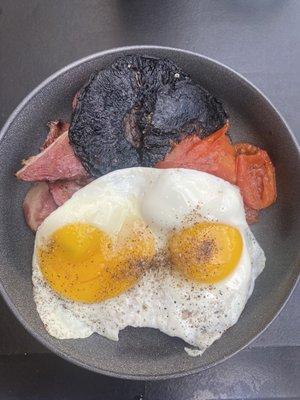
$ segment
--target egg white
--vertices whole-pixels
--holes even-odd
[[[170,336],[177,336],[203,351],[217,339],[231,326],[237,322],[253,289],[255,279],[265,266],[265,256],[246,223],[243,203],[238,188],[223,180],[203,172],[183,169],[171,169],[163,170],[148,168],[132,168],[116,171],[97,179],[74,194],[72,198],[54,212],[46,219],[37,232],[33,260],[33,274],[34,296],[38,312],[48,332],[53,336],[60,339],[89,337],[94,331],[112,340],[118,340],[119,331],[127,326],[156,328]],[[236,268],[226,279],[212,285],[194,283],[173,272],[166,266],[147,271],[133,288],[115,298],[94,304],[85,304],[64,299],[60,297],[52,290],[43,277],[38,264],[36,249],[57,229],[65,224],[77,221],[91,223],[111,235],[117,234],[128,217],[132,216],[143,219],[156,237],[158,250],[164,247],[169,230],[178,228],[205,219],[229,224],[238,228],[243,238],[244,245],[240,260]]]

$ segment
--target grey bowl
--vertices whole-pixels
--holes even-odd
[[[177,49],[149,46],[138,46],[117,49],[95,54],[72,64],[54,74],[29,94],[11,116],[1,132],[0,141],[0,177],[1,181],[0,196],[0,266],[1,292],[12,311],[32,335],[55,353],[78,365],[103,374],[130,379],[159,379],[177,377],[198,372],[212,366],[234,354],[245,346],[267,327],[283,306],[296,283],[299,272],[299,245],[300,221],[299,214],[300,194],[300,165],[299,149],[289,128],[277,111],[261,92],[240,75],[221,64],[200,55]],[[259,145],[267,149],[276,167],[278,190],[278,202],[262,214],[260,221],[252,230],[265,251],[267,258],[266,268],[257,281],[254,292],[237,324],[229,330],[200,357],[190,358],[183,350],[184,344],[181,340],[169,337],[155,330],[128,328],[121,333],[119,342],[113,342],[95,334],[87,339],[58,341],[47,334],[37,314],[32,294],[31,271],[31,261],[34,237],[25,224],[22,213],[21,205],[28,186],[13,177],[22,159],[38,151],[46,132],[46,123],[56,118],[70,119],[72,97],[93,70],[103,68],[119,56],[127,53],[136,53],[173,59],[199,83],[224,101],[225,107],[230,112],[231,130],[234,140],[243,139]]]

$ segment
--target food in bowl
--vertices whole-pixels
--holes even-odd
[[[38,311],[49,333],[59,339],[86,337],[95,332],[112,339],[117,339],[119,331],[128,325],[157,328],[171,336],[178,336],[202,352],[237,321],[253,289],[255,279],[265,266],[264,254],[251,232],[246,221],[255,222],[258,218],[258,211],[272,204],[276,198],[275,171],[268,154],[254,145],[244,143],[233,145],[228,134],[229,118],[221,102],[197,84],[172,61],[136,56],[126,56],[91,76],[89,81],[74,97],[71,123],[53,122],[40,154],[29,159],[17,174],[18,179],[37,182],[24,199],[24,211],[28,226],[37,231],[33,261],[34,296]]]
[[[253,289],[255,279],[266,264],[264,254],[246,223],[243,202],[238,188],[224,180],[203,172],[185,169],[165,169],[135,167],[112,172],[97,179],[82,189],[49,216],[37,231],[33,261],[34,296],[38,311],[49,333],[59,339],[87,337],[95,332],[117,341],[119,331],[127,326],[156,328],[169,335],[179,337],[203,351],[227,329],[237,321]]]

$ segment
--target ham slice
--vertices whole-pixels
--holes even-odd
[[[55,210],[57,206],[49,190],[48,184],[45,182],[40,182],[31,187],[27,193],[23,202],[23,210],[25,219],[28,226],[34,231],[38,230],[37,229],[47,216]]]
[[[81,178],[83,179],[71,180],[72,181],[65,180],[61,181],[49,182],[49,188],[55,202],[58,206],[59,206],[63,204],[70,198],[71,198],[74,193],[89,183],[93,179]]]
[[[73,194],[93,180],[89,178],[83,178],[72,181],[63,180],[65,181],[45,182],[38,182],[31,187],[27,193],[23,202],[23,208],[24,216],[28,226],[35,232],[37,229],[47,216],[59,206],[72,197]]]
[[[16,178],[26,181],[54,181],[64,179],[76,179],[89,176],[80,161],[75,155],[69,142],[68,131],[66,131],[59,136],[40,153],[38,155],[31,157],[24,162],[24,167],[16,173]]]
[[[52,121],[48,124],[49,128],[49,132],[45,141],[41,149],[42,150],[46,149],[49,145],[53,143],[61,134],[68,130],[70,125],[69,123],[57,120],[58,121]]]
[[[72,110],[75,110],[76,106],[77,106],[78,100],[80,94],[80,90],[78,90],[75,95],[72,101]]]

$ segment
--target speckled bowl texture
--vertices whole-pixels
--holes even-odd
[[[289,128],[278,112],[259,90],[238,74],[221,64],[200,55],[176,49],[148,46],[139,46],[116,49],[93,55],[68,66],[49,78],[30,94],[13,113],[1,132],[0,153],[0,177],[1,181],[0,198],[0,268],[1,292],[14,314],[32,335],[55,353],[74,363],[102,374],[131,379],[161,379],[181,376],[197,372],[212,366],[239,351],[263,331],[279,312],[293,289],[299,273],[300,195],[300,173],[299,148]],[[70,340],[58,340],[48,335],[37,313],[33,298],[31,276],[31,262],[34,240],[34,236],[24,222],[22,211],[22,201],[28,188],[28,184],[17,182],[13,173],[19,168],[21,159],[38,152],[47,132],[46,122],[60,118],[69,120],[71,112],[71,102],[74,95],[93,71],[107,66],[119,56],[132,53],[171,58],[192,76],[194,80],[223,101],[226,109],[230,113],[231,134],[234,141],[245,140],[261,146],[267,150],[276,167],[278,191],[278,199],[275,205],[261,213],[260,222],[251,228],[266,254],[267,261],[265,270],[257,280],[254,292],[237,324],[231,328],[200,357],[190,357],[185,353],[183,340],[169,337],[154,329],[142,328],[128,328],[121,332],[119,342],[111,341],[95,334],[86,339]]]

